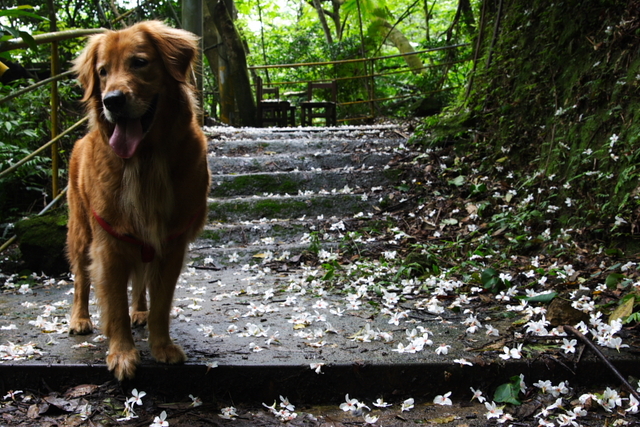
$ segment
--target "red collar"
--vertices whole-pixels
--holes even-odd
[[[116,232],[110,224],[93,210],[92,211],[93,216],[101,227],[109,234],[115,238],[124,242],[136,245],[141,247],[141,258],[143,263],[150,263],[155,257],[155,248],[148,243],[128,234],[123,234]],[[179,237],[187,231],[194,223],[200,212],[197,212],[191,219],[185,229],[181,231],[168,236],[165,241],[169,241]]]

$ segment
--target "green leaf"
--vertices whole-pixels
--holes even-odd
[[[12,37],[13,38],[18,38],[20,37],[20,33],[17,29],[3,25],[0,25],[0,30],[9,33]]]
[[[49,20],[46,18],[38,15],[34,13],[23,10],[14,9],[11,9],[7,10],[0,10],[0,16],[17,17],[27,17],[42,20]]]
[[[490,281],[491,279],[495,278],[499,275],[498,274],[496,270],[492,268],[487,268],[482,272],[481,277],[481,282],[486,285],[486,283]]]
[[[485,290],[486,289],[492,289],[496,288],[497,290],[497,285],[498,285],[500,281],[499,280],[497,277],[493,277],[485,282],[483,282]]]
[[[608,289],[615,289],[622,279],[624,279],[624,275],[623,275],[619,273],[612,273],[607,276],[605,283]]]
[[[520,392],[520,387],[521,379],[519,376],[511,377],[511,382],[504,384],[500,385],[495,391],[493,401],[501,403],[509,403],[515,405],[520,405],[521,401],[517,398]]]
[[[334,278],[335,276],[335,267],[333,264],[329,263],[324,263],[326,264],[322,264],[323,268],[328,271],[325,274],[322,279],[326,281],[328,281]]]
[[[461,186],[464,185],[465,181],[465,176],[461,175],[447,182],[449,183],[449,184],[457,186]]]
[[[34,38],[28,33],[22,31],[21,30],[20,35],[22,38],[28,45],[32,50],[37,51],[38,47]]]
[[[620,249],[616,248],[612,249],[609,249],[605,250],[605,254],[612,257],[620,257],[624,256],[624,254]]]
[[[626,324],[635,322],[636,323],[640,322],[640,312],[635,312],[625,319],[623,323],[625,323]]]
[[[554,292],[550,292],[542,294],[532,297],[523,297],[518,299],[521,299],[530,302],[538,302],[545,303],[549,302],[555,298],[558,294],[557,292],[553,291]]]
[[[472,184],[471,187],[471,194],[473,195],[477,195],[483,193],[487,191],[487,188],[485,184],[477,184],[479,185]]]

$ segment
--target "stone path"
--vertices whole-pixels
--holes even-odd
[[[368,251],[373,247],[392,259],[393,242],[380,242],[348,234],[358,226],[391,227],[385,218],[385,207],[402,202],[396,187],[402,183],[396,165],[411,158],[402,129],[390,126],[323,129],[256,129],[206,128],[210,141],[210,161],[213,177],[208,224],[201,238],[193,244],[176,293],[172,336],[186,351],[190,362],[180,367],[153,363],[145,341],[146,330],[135,330],[136,344],[142,353],[142,365],[131,385],[146,390],[159,390],[172,395],[211,395],[228,400],[266,402],[282,394],[299,402],[342,402],[346,393],[363,397],[412,397],[428,399],[451,390],[458,397],[470,397],[469,387],[494,387],[523,372],[529,381],[565,378],[571,371],[546,359],[502,362],[495,355],[484,357],[483,346],[496,342],[495,351],[510,338],[509,321],[491,313],[480,319],[499,329],[503,341],[483,333],[466,334],[468,314],[455,309],[436,314],[423,308],[428,296],[421,285],[407,281],[402,287],[373,287],[374,282],[386,280],[380,269],[354,277],[354,283],[341,282],[328,289],[321,278],[329,271],[318,267],[322,263],[330,264],[346,242]],[[43,379],[49,387],[110,380],[111,376],[103,365],[107,346],[98,333],[87,337],[68,336],[64,318],[69,308],[71,283],[40,280],[25,293],[5,293],[0,301],[1,345],[10,342],[16,346],[4,353],[5,362],[0,364],[1,389],[41,387]],[[573,368],[578,375],[590,372],[592,381],[608,372],[591,372],[597,364],[587,357]],[[32,351],[29,357],[20,361],[20,350]],[[442,345],[449,345],[447,354],[434,351]],[[621,357],[621,366],[635,362]],[[357,255],[350,266],[358,266]]]

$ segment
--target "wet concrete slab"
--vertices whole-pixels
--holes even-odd
[[[199,268],[190,267],[183,274],[176,293],[171,331],[174,340],[183,347],[190,360],[184,365],[170,366],[154,362],[150,356],[144,327],[133,330],[136,344],[142,355],[142,363],[130,386],[178,395],[198,394],[258,402],[284,392],[299,402],[320,403],[340,401],[346,393],[374,397],[394,395],[430,396],[449,390],[467,393],[470,386],[488,389],[509,381],[512,375],[524,374],[527,381],[568,379],[573,386],[586,381],[590,384],[611,382],[612,375],[599,360],[586,353],[576,365],[558,355],[533,354],[520,360],[504,361],[498,357],[499,351],[478,351],[501,339],[480,334],[466,334],[463,315],[448,311],[438,316],[414,309],[418,296],[406,295],[400,306],[408,314],[395,324],[375,306],[366,304],[354,310],[348,310],[345,297],[335,290],[324,295],[312,285],[309,269],[293,268],[286,272],[258,264],[254,269],[226,267],[219,271],[209,269],[199,261]],[[99,325],[94,335],[68,336],[65,319],[72,299],[70,283],[41,284],[36,281],[28,293],[6,292],[0,297],[1,345],[5,346],[0,365],[0,387],[2,391],[27,388],[38,389],[107,381],[112,378],[104,364],[107,342],[99,338]],[[639,375],[638,358],[623,349],[620,353],[613,351],[607,353],[614,364],[626,375]],[[428,331],[431,343],[415,353],[393,351],[401,344],[408,345],[407,330]],[[485,318],[501,331],[502,339],[510,337],[510,322],[488,313]],[[21,360],[20,355],[6,350],[10,343],[19,346],[32,345],[32,353]],[[435,354],[441,343],[451,345],[448,354]],[[378,335],[388,333],[387,341]],[[92,304],[92,316],[98,309]],[[192,252],[191,256],[200,259],[200,255]]]
[[[330,270],[319,270],[320,250],[338,253],[354,215],[373,213],[386,190],[373,190],[374,181],[368,181],[354,171],[348,186],[366,188],[362,192],[279,197],[258,194],[211,199],[210,223],[191,249],[175,295],[171,334],[190,359],[184,365],[168,366],[152,361],[143,327],[132,331],[142,359],[135,378],[124,385],[183,400],[189,394],[235,402],[268,402],[281,393],[298,402],[321,404],[342,402],[346,393],[362,398],[407,397],[430,399],[449,390],[458,396],[469,396],[469,387],[491,390],[522,373],[528,385],[538,380],[567,381],[573,386],[616,383],[610,371],[589,352],[568,356],[558,349],[558,340],[514,336],[524,328],[505,316],[504,304],[492,304],[476,299],[467,306],[448,308],[436,315],[426,309],[423,301],[436,297],[421,285],[400,287],[383,277],[362,275],[359,290],[348,282],[325,282],[320,279]],[[0,392],[26,388],[45,392],[85,383],[99,384],[114,379],[104,364],[108,344],[101,335],[96,303],[90,305],[97,331],[88,336],[69,336],[66,321],[72,299],[70,278],[21,277],[1,278],[4,283],[0,296]],[[349,164],[334,153],[364,153],[382,149],[381,160],[394,161],[397,147],[405,140],[391,127],[316,129],[209,129],[214,187],[217,160],[223,159],[219,169],[252,174],[253,156],[259,164],[280,153],[323,153],[328,163],[280,162],[281,170],[303,166],[328,168],[334,160]],[[621,351],[606,350],[607,357],[626,376],[640,377],[640,365],[637,355],[624,347]],[[484,330],[468,333],[468,307],[484,325],[491,324],[500,331],[498,337],[486,335]],[[524,358],[504,360],[499,357],[505,345],[525,344]],[[454,291],[439,296],[442,307],[448,307],[459,294]],[[396,294],[397,301],[385,307],[384,292]],[[356,169],[367,162],[361,156],[349,157]],[[410,343],[418,337],[425,338],[420,349]],[[383,243],[361,240],[366,249]],[[374,163],[380,175],[384,162]],[[317,241],[312,240],[310,233],[316,231]]]

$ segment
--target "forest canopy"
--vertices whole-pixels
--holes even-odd
[[[219,31],[207,11],[216,4],[223,3],[234,23],[243,45],[249,66],[312,63],[382,57],[456,45],[465,45],[459,49],[437,51],[376,61],[339,65],[252,70],[252,82],[259,74],[267,83],[282,85],[281,93],[301,93],[307,80],[339,79],[339,102],[351,104],[340,109],[339,114],[343,119],[384,115],[401,116],[439,112],[465,83],[472,51],[470,44],[474,31],[477,2],[447,0],[386,2],[382,0],[278,1],[249,0],[217,2],[210,0],[204,2],[204,52],[205,110],[211,117],[217,117],[220,92],[218,85],[218,63],[224,39],[218,39]],[[27,2],[3,1],[3,9],[8,10],[30,6],[29,12],[45,19],[37,19],[32,16],[2,16],[4,40],[18,35],[10,29],[21,29],[29,35],[50,31],[50,3],[54,4],[58,30],[81,28],[119,28],[143,19],[160,19],[181,27],[182,5],[180,1],[99,1],[91,2],[76,0],[49,2],[40,0]],[[39,50],[3,52],[2,57],[16,59],[41,76],[47,72],[48,48],[43,45]],[[82,46],[82,40],[64,42],[61,51],[64,64],[69,64]],[[364,101],[381,98],[388,101],[371,105]]]
[[[212,119],[222,119],[232,125],[248,125],[240,113],[250,111],[249,120],[255,117],[255,84],[258,76],[294,104],[303,99],[306,81],[338,81],[338,118],[342,124],[370,123],[375,118],[404,118],[429,115],[413,139],[430,147],[451,144],[459,157],[482,155],[485,171],[511,170],[524,188],[548,183],[548,176],[564,182],[551,198],[537,203],[558,208],[560,225],[574,227],[586,225],[598,233],[613,229],[616,233],[637,230],[637,142],[636,109],[632,94],[638,85],[638,1],[595,2],[588,7],[582,2],[520,1],[506,5],[498,0],[403,0],[395,3],[381,0],[204,0],[203,69],[205,114]],[[49,32],[54,14],[58,30],[78,28],[119,28],[143,19],[160,19],[180,28],[183,4],[177,1],[116,2],[107,0],[59,0],[52,12],[49,1],[3,1],[0,19],[1,42],[19,35]],[[46,87],[0,105],[4,120],[0,129],[0,165],[7,165],[47,141],[49,132],[48,91]],[[35,81],[47,77],[50,71],[48,47],[0,52],[0,58],[20,63]],[[68,127],[82,115],[79,89],[72,79],[60,84],[63,127]],[[37,193],[46,192],[49,176],[45,158],[35,158],[17,177],[19,183]],[[234,94],[221,115],[220,61],[230,60],[239,72],[232,73]],[[83,46],[83,39],[73,39],[59,45],[64,71]],[[265,66],[312,63],[316,65],[269,68]],[[0,98],[14,89],[10,86],[0,86]],[[508,223],[534,224],[535,217]],[[13,195],[5,192],[0,199],[0,206]],[[221,24],[223,15],[231,30]],[[511,160],[510,168],[504,168],[506,159]]]
[[[203,109],[207,117],[237,126],[255,124],[255,86],[257,77],[276,88],[295,105],[304,99],[307,81],[338,81],[338,118],[342,124],[366,123],[377,117],[407,117],[437,114],[464,90],[473,50],[472,45],[479,7],[477,1],[438,0],[386,2],[382,0],[233,0],[220,1],[203,1],[204,23],[203,46]],[[182,27],[182,1],[44,0],[3,0],[0,11],[0,61],[11,64],[12,83],[0,85],[0,98],[51,75],[51,52],[48,44],[8,50],[7,40],[19,38],[30,41],[31,37],[55,31],[98,28],[119,29],[141,20],[160,19],[176,27]],[[0,169],[4,169],[48,141],[51,133],[48,84],[11,100],[0,100],[0,110],[3,120],[0,130]],[[21,200],[32,200],[50,192],[50,161],[45,154],[34,158],[15,175],[1,180],[6,186],[0,195],[0,210],[12,215],[30,208]],[[61,125],[59,131],[68,128],[83,115],[80,89],[72,76],[58,83]],[[60,72],[66,72],[86,42],[80,37],[59,42]],[[228,59],[232,72],[228,77],[233,98],[225,104],[218,81]],[[254,69],[257,65],[320,63],[324,65]],[[62,174],[69,149],[63,145],[61,155]],[[225,16],[232,27],[230,32],[222,23]],[[77,130],[68,140],[81,136]],[[363,59],[385,58],[373,61]]]

